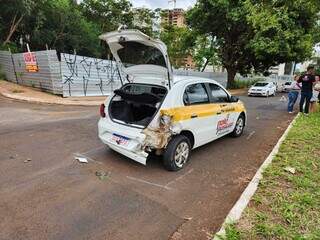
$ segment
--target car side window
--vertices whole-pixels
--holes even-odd
[[[225,90],[224,90],[219,86],[215,84],[210,83],[209,86],[212,96],[212,101],[216,103],[225,102],[229,102],[229,97]]]
[[[209,103],[209,97],[205,88],[205,85],[201,83],[196,83],[198,84],[193,84],[186,87],[183,97],[183,100],[185,105],[189,105],[200,104]]]

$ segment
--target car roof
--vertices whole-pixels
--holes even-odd
[[[208,78],[199,77],[195,76],[188,76],[174,75],[173,78],[173,83],[175,84],[179,82],[185,81],[188,82],[201,81],[205,81],[205,82],[209,81],[216,84],[221,85],[220,83],[212,79]]]

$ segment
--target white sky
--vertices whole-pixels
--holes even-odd
[[[134,7],[145,7],[153,9],[158,8],[173,8],[173,3],[168,3],[168,0],[130,0],[132,3]],[[197,0],[176,0],[176,7],[178,8],[182,8],[186,9],[194,5],[196,1]]]

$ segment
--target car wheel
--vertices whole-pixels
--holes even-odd
[[[241,114],[238,119],[236,123],[235,127],[232,133],[231,134],[232,137],[240,137],[242,134],[244,129],[245,123],[245,118],[243,114]]]
[[[183,168],[184,166],[187,162],[189,158],[191,149],[191,145],[189,139],[185,136],[181,135],[177,135],[172,138],[168,144],[163,156],[163,163],[165,168],[170,171],[177,171]]]

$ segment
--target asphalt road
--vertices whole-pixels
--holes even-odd
[[[225,137],[193,151],[191,161],[182,171],[176,173],[164,171],[159,159],[150,159],[147,166],[143,166],[113,152],[101,144],[97,136],[98,107],[70,107],[64,106],[31,104],[0,98],[0,239],[12,240],[63,239],[127,240],[174,239],[208,239],[220,226],[229,211],[287,126],[293,116],[286,113],[285,108],[286,103],[279,101],[280,97],[267,98],[256,98],[240,97],[246,104],[249,116],[249,122],[243,136],[237,139]],[[73,158],[78,155],[89,158],[89,164],[80,164]],[[108,176],[101,180],[96,175],[96,171],[104,171]]]

